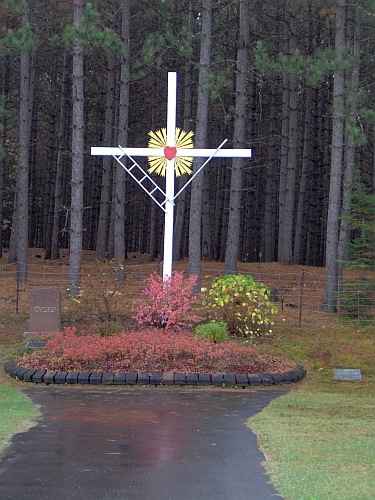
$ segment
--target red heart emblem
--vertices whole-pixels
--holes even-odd
[[[177,151],[176,147],[174,147],[166,146],[164,149],[164,154],[165,156],[168,160],[172,160],[175,156],[177,152]]]

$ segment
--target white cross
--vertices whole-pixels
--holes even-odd
[[[164,150],[164,154],[167,158],[166,163],[166,179],[165,194],[152,179],[132,158],[136,156],[159,157],[161,152],[161,148],[157,148],[101,147],[91,147],[91,155],[109,155],[114,157],[121,165],[133,178],[165,212],[164,245],[163,268],[163,278],[164,280],[172,276],[172,269],[174,201],[179,195],[213,157],[251,157],[251,149],[236,149],[230,150],[221,148],[228,141],[226,140],[216,149],[190,149],[175,148],[176,120],[177,94],[177,74],[173,72],[168,74],[167,129],[167,145]],[[176,195],[174,183],[175,175],[175,157],[195,157],[208,158],[194,175],[189,180]],[[133,162],[133,166],[129,168],[124,165],[121,161],[122,156],[127,156]],[[154,191],[161,192],[164,196],[164,203],[159,203],[153,195]],[[143,179],[138,179],[132,172],[133,168],[138,168],[143,175]],[[146,179],[151,182],[153,188],[150,192],[142,182]],[[175,153],[171,159],[171,151]]]

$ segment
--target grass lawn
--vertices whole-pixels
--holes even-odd
[[[28,319],[21,315],[3,315],[1,319],[0,330],[0,461],[4,449],[7,445],[11,436],[16,433],[26,430],[35,424],[37,419],[40,415],[38,408],[18,389],[13,381],[9,382],[4,373],[3,366],[6,361],[19,354],[19,347],[22,340],[22,332],[25,331]]]
[[[353,393],[345,394],[319,393],[310,391],[307,387],[272,402],[270,406],[250,420],[250,426],[258,436],[261,448],[268,459],[266,467],[283,498],[290,500],[324,500],[328,499],[347,500],[375,499],[375,397],[358,395]]]
[[[319,332],[315,330],[290,332],[282,336],[284,347],[295,354],[309,371],[307,378],[292,392],[274,401],[260,413],[251,418],[248,424],[258,437],[258,442],[267,459],[265,466],[282,497],[288,500],[369,500],[375,498],[375,346],[373,330],[346,327]],[[336,368],[361,368],[363,381],[335,381],[332,369]]]
[[[19,390],[7,383],[2,383],[0,386],[0,460],[1,458],[1,453],[7,444],[8,440],[11,435],[28,429],[35,423],[39,413],[38,408],[23,394]]]

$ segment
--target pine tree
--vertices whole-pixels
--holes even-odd
[[[84,56],[82,40],[76,34],[73,39],[73,72],[72,76],[73,86],[73,95],[72,100],[73,108],[72,155],[71,207],[70,250],[70,258],[68,280],[68,285],[73,296],[76,295],[76,287],[80,286],[80,271],[82,263],[82,233],[83,229],[82,225],[83,213],[83,177],[84,155]],[[78,30],[83,18],[84,8],[83,0],[75,0],[74,5],[74,27]]]
[[[11,246],[8,257],[9,262],[19,262],[17,279],[24,281],[27,279],[28,255],[29,183],[29,153],[31,133],[31,124],[33,103],[34,85],[32,67],[32,55],[35,51],[36,45],[30,22],[30,5],[27,1],[22,4],[22,29],[16,32],[8,30],[8,44],[12,47],[20,49],[21,54],[20,75],[19,133],[18,164],[12,230]]]
[[[361,181],[357,180],[353,185],[353,191],[351,195],[351,210],[349,214],[343,215],[343,217],[354,236],[352,240],[347,246],[347,259],[345,262],[346,266],[352,269],[357,269],[362,271],[364,276],[366,276],[366,271],[373,271],[375,267],[375,194],[369,194]]]
[[[84,5],[83,0],[74,0],[74,23],[65,31],[65,40],[68,47],[72,49],[73,55],[73,72],[72,76],[73,88],[72,101],[73,105],[72,116],[73,125],[72,136],[72,170],[71,193],[71,217],[70,240],[70,258],[68,278],[68,287],[72,295],[76,295],[76,290],[80,285],[80,271],[82,263],[83,235],[83,211],[84,177],[83,173],[84,163],[84,48],[91,45],[98,45],[114,51],[119,51],[119,38],[108,29],[100,30],[97,26],[99,19],[99,14],[93,10],[91,4]]]
[[[329,312],[336,312],[336,295],[338,290],[339,278],[338,253],[339,235],[339,220],[341,204],[341,193],[343,169],[344,133],[344,126],[343,115],[345,110],[344,101],[345,77],[344,64],[346,5],[346,0],[338,0],[336,11],[336,23],[335,50],[337,62],[337,67],[334,76],[334,86],[333,95],[334,101],[332,135],[331,160],[330,183],[327,222],[326,249],[326,279],[322,310]]]
[[[245,140],[246,116],[246,94],[248,63],[249,30],[249,4],[248,0],[241,0],[240,5],[239,21],[240,29],[238,42],[237,59],[236,96],[235,112],[234,133],[234,148],[243,148]],[[225,274],[235,274],[237,271],[237,263],[239,255],[240,225],[240,215],[242,191],[242,184],[243,158],[233,158],[232,165],[228,230],[227,243],[225,257]]]
[[[348,268],[361,271],[361,275],[356,279],[342,280],[340,284],[340,289],[337,295],[340,315],[345,317],[362,319],[367,316],[371,310],[375,301],[374,286],[374,279],[368,275],[368,271],[374,271],[375,265],[375,195],[368,193],[363,183],[358,178],[352,186],[351,203],[351,212],[343,215],[342,218],[353,235],[351,242],[347,244],[347,259],[343,264]]]
[[[207,129],[209,110],[209,99],[208,80],[210,72],[211,58],[212,28],[212,0],[203,0],[202,7],[202,31],[200,57],[197,116],[196,137],[195,146],[198,148],[205,148],[207,139]],[[189,237],[189,276],[197,276],[196,291],[200,290],[201,266],[201,234],[202,200],[203,176],[201,172],[195,180],[191,187],[190,214]],[[194,172],[198,171],[203,163],[203,158],[195,158],[193,165]]]

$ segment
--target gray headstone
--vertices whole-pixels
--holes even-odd
[[[26,348],[29,349],[38,349],[42,348],[46,346],[46,342],[42,341],[28,341],[26,344]]]
[[[50,289],[41,289],[37,290],[33,290],[30,295],[29,331],[31,334],[36,333],[44,333],[46,332],[51,333],[60,329],[61,325],[61,293],[62,292]]]
[[[334,378],[337,380],[361,380],[362,378],[361,372],[360,369],[334,369]]]

